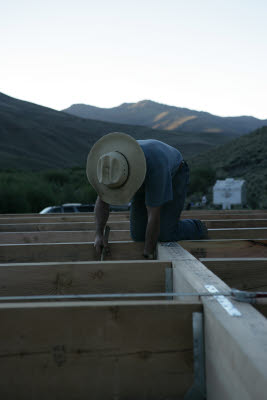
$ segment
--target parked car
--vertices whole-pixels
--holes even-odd
[[[129,204],[121,205],[110,205],[110,211],[126,211],[130,210],[131,203],[127,203]]]
[[[41,214],[54,213],[67,213],[86,212],[93,212],[94,210],[94,204],[89,204],[71,203],[61,205],[57,206],[50,206],[43,209],[40,213]]]
[[[66,203],[66,204],[55,206],[50,206],[43,209],[40,213],[41,214],[54,213],[64,213],[93,212],[94,210],[95,204],[91,204],[71,203]],[[124,205],[110,205],[110,210],[111,212],[118,211],[128,211],[130,208],[131,203]]]

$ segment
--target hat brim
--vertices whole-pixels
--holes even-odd
[[[89,181],[96,191],[101,199],[107,203],[113,205],[122,205],[128,203],[142,184],[145,178],[146,172],[146,161],[144,153],[141,147],[135,139],[124,133],[115,132],[106,135],[96,142],[89,153],[87,160],[86,173]],[[129,169],[128,177],[125,183],[120,188],[112,188],[100,183],[97,177],[97,165],[99,158],[103,155],[113,151],[117,151],[124,155],[127,160]]]

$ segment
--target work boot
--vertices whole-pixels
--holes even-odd
[[[208,233],[208,229],[205,223],[206,222],[204,222],[200,220],[194,220],[194,221],[196,224],[200,233],[200,239],[209,239]]]

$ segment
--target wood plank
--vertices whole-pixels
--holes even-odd
[[[241,290],[256,291],[267,291],[267,258],[201,258],[200,261],[210,270],[228,285],[229,287]]]
[[[95,215],[80,215],[80,212],[73,215],[66,214],[62,213],[63,214],[57,214],[54,216],[49,215],[51,214],[46,214],[46,217],[39,214],[30,217],[22,216],[4,217],[0,217],[0,224],[22,224],[31,223],[35,224],[40,223],[49,223],[72,222],[95,222]],[[120,221],[129,221],[129,214],[127,215],[110,215],[108,220],[113,222]]]
[[[189,251],[194,257],[199,258],[223,258],[246,257],[250,258],[257,257],[267,257],[267,239],[220,239],[216,240],[209,240],[181,241],[179,242],[183,248]]]
[[[0,232],[22,232],[45,231],[70,231],[91,230],[95,230],[95,222],[69,222],[43,223],[20,223],[4,224],[0,224]],[[240,219],[238,220],[204,220],[204,221],[209,229],[228,228],[244,228],[263,227],[267,227],[267,219]],[[108,223],[112,230],[130,230],[130,225],[129,221],[123,220],[125,221],[109,221]]]
[[[165,292],[165,271],[167,267],[171,268],[171,263],[154,260],[140,261],[80,262],[50,263],[35,263],[27,264],[23,263],[9,264],[0,264],[0,296],[21,296],[44,295],[67,294],[87,294],[110,293],[150,293]]]
[[[42,400],[52,399],[63,400],[80,399],[136,399],[145,400],[149,399],[160,400],[164,398],[181,400],[193,381],[192,328],[192,313],[203,309],[199,303],[167,302],[151,302],[110,302],[38,303],[0,304],[1,329],[0,334],[0,391],[3,398],[26,400],[30,398]]]
[[[213,229],[209,229],[208,234],[210,239],[254,239],[259,238],[266,239],[267,237],[267,228],[261,227],[257,227],[259,228],[227,228]]]
[[[95,231],[37,231],[33,232],[0,232],[0,244],[31,243],[55,243],[78,242],[84,242],[88,241],[90,242],[94,241],[95,235]],[[130,241],[131,239],[129,230],[111,230],[109,236],[110,241]]]
[[[190,214],[182,213],[181,218],[182,219],[191,219],[212,220],[222,220],[241,219],[267,219],[267,213],[260,213],[250,214],[246,213],[240,214],[234,213],[236,214],[223,214],[207,212],[208,213],[198,213]]]
[[[261,399],[266,390],[267,378],[266,362],[267,358],[267,319],[250,305],[231,300],[232,305],[242,313],[240,317],[231,316],[213,296],[201,297],[204,309],[206,368],[207,394],[208,399],[224,400],[243,399],[241,400]],[[213,285],[220,292],[228,292],[230,288],[197,260],[185,259],[181,261],[178,256],[173,262],[173,268],[174,274],[173,278],[174,290],[182,292],[187,291],[198,293],[207,292],[204,285]],[[159,245],[159,258],[161,258],[161,250]]]
[[[40,223],[10,224],[0,224],[0,232],[24,232],[45,231],[79,231],[83,230],[90,231],[95,231],[95,222],[64,222],[60,223]],[[129,226],[130,226],[128,221],[120,221],[114,222],[112,221],[108,223],[112,230],[129,230]]]
[[[195,214],[216,213],[224,215],[241,214],[253,214],[263,213],[267,214],[267,210],[261,209],[233,209],[229,210],[217,209],[193,209],[189,210],[185,210],[181,213],[184,214]]]
[[[208,228],[210,229],[227,228],[246,228],[267,227],[267,219],[258,219],[254,218],[256,219],[243,219],[215,220],[203,220]]]
[[[98,261],[95,252],[93,243],[69,243],[21,244],[6,244],[0,245],[0,263],[33,262],[53,262],[76,261]],[[106,256],[104,261],[119,260],[139,260],[143,259],[143,250],[144,244],[141,242],[110,242],[111,256]]]

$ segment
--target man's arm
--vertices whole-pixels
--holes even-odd
[[[160,231],[160,207],[147,207],[148,219],[145,238],[144,255],[145,257],[150,258],[154,258],[154,256],[158,239]]]
[[[109,244],[104,241],[104,229],[108,219],[109,215],[109,204],[108,204],[101,200],[99,196],[98,195],[95,205],[95,212],[96,232],[94,245],[96,249],[97,255],[100,256],[103,248],[103,246],[106,250],[106,252],[109,252],[108,245]]]

